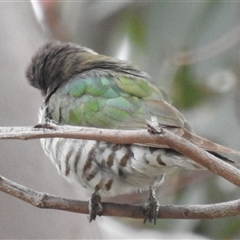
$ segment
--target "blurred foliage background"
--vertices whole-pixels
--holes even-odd
[[[172,98],[174,105],[180,109],[197,133],[221,144],[240,150],[240,107],[239,86],[240,40],[240,3],[224,1],[179,2],[165,1],[92,1],[48,1],[10,2],[0,3],[0,56],[1,70],[0,107],[1,115],[0,122],[1,126],[34,125],[37,121],[37,112],[42,100],[39,92],[28,85],[24,76],[24,72],[35,50],[45,42],[53,39],[75,42],[93,49],[99,53],[130,61],[150,74],[154,83],[164,88]],[[61,238],[113,238],[216,239],[240,239],[240,217],[209,220],[159,220],[156,226],[149,224],[143,225],[141,220],[124,219],[104,217],[98,218],[96,222],[89,224],[85,215],[49,210],[40,210],[0,192],[1,203],[0,210],[0,238]],[[0,174],[28,187],[59,196],[80,199],[87,199],[88,195],[81,189],[71,186],[62,179],[42,151],[39,142],[40,141],[1,141],[1,163]],[[208,172],[195,172],[177,171],[169,176],[158,192],[158,198],[162,204],[203,204],[221,202],[240,198],[239,189],[226,181]],[[119,197],[118,201],[128,203],[143,203],[148,195],[137,195]]]

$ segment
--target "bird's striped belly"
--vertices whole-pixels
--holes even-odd
[[[57,168],[59,173],[65,177],[70,182],[75,182],[92,191],[98,191],[102,194],[109,195],[113,195],[129,193],[139,190],[145,190],[149,188],[149,186],[159,185],[165,174],[170,172],[179,165],[180,167],[182,162],[186,162],[182,156],[170,150],[151,148],[145,146],[131,145],[121,145],[103,142],[58,138],[47,139],[41,139],[42,146],[45,152]]]

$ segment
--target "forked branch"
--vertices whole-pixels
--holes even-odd
[[[88,128],[84,127],[62,126],[51,124],[47,124],[45,125],[41,125],[37,127],[4,127],[0,128],[0,139],[16,139],[25,140],[41,138],[53,138],[57,137],[66,138],[81,139],[103,141],[121,144],[150,144],[158,146],[165,146],[173,149],[203,166],[212,172],[224,178],[234,184],[240,187],[240,170],[229,164],[224,162],[188,141],[181,137],[180,137],[164,128],[155,129],[156,134],[152,134],[145,130],[114,130],[110,129]]]
[[[149,122],[150,127],[154,131],[154,135],[146,130],[132,130],[128,131],[90,128],[66,126],[58,126],[51,124],[35,127],[4,127],[0,128],[0,139],[18,139],[23,140],[41,138],[51,138],[58,137],[65,138],[84,139],[111,142],[119,144],[129,144],[133,143],[144,144],[151,144],[169,147],[192,159],[199,164],[236,185],[240,187],[240,171],[236,168],[222,161],[188,141],[163,128],[156,127]],[[66,199],[48,195],[48,194],[37,192],[13,182],[3,177],[0,177],[0,190],[20,199],[37,207],[62,210],[81,213],[88,214],[88,203],[80,201]],[[161,206],[158,217],[162,218],[187,219],[206,219],[232,216],[240,214],[240,200],[230,201],[231,202],[207,205],[175,206],[169,205]],[[104,208],[103,213],[104,216],[113,216],[135,218],[143,218],[141,206],[111,203],[103,203]]]

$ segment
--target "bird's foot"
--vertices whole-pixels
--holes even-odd
[[[57,130],[57,125],[54,121],[50,120],[42,123],[39,123],[34,126],[34,128],[39,128],[48,129]]]
[[[157,200],[155,196],[155,192],[151,187],[150,189],[150,194],[149,198],[145,204],[143,209],[144,219],[143,223],[146,223],[148,221],[151,223],[153,219],[155,226],[158,215],[160,205],[158,200]]]
[[[158,122],[157,118],[155,116],[151,116],[151,120],[146,120],[148,128],[148,132],[152,134],[158,134],[162,133],[162,129]]]
[[[89,201],[89,222],[92,222],[90,221],[95,220],[97,215],[100,216],[102,215],[103,208],[101,200],[101,197],[98,192],[94,192],[91,197]]]

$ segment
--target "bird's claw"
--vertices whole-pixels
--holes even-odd
[[[143,223],[146,223],[148,221],[151,223],[153,219],[155,225],[156,225],[156,221],[158,217],[159,208],[160,206],[159,202],[156,198],[155,196],[155,192],[151,187],[150,189],[150,194],[149,198],[145,204],[144,207],[143,211],[144,219]]]
[[[157,118],[155,116],[151,116],[151,120],[146,120],[148,128],[148,132],[152,134],[158,134],[162,133],[162,129],[158,122]]]
[[[98,192],[94,192],[96,193],[93,193],[89,201],[89,222],[92,222],[90,221],[95,220],[97,215],[100,216],[102,215],[103,209],[102,203],[101,201],[101,197]]]
[[[53,121],[46,121],[48,122],[39,123],[34,126],[34,128],[41,128],[46,129],[57,130],[57,124]]]

